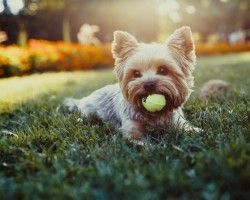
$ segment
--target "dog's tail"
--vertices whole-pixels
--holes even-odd
[[[223,94],[228,90],[229,84],[225,81],[217,79],[215,80],[210,80],[205,83],[202,87],[199,93],[199,97],[204,100],[209,99],[213,97],[216,97]]]

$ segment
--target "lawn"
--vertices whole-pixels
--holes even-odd
[[[101,86],[116,82],[111,71],[71,72],[52,73],[5,79],[0,79],[0,199],[209,199],[250,199],[250,77],[250,53],[243,53],[199,58],[195,73],[196,84],[194,93],[184,108],[185,115],[192,124],[203,129],[204,133],[196,134],[184,134],[175,130],[164,130],[158,135],[154,135],[148,139],[152,145],[143,147],[132,144],[122,137],[120,133],[109,124],[104,124],[95,117],[80,119],[80,115],[68,113],[61,105],[63,98],[67,96],[81,97],[90,93]],[[225,80],[230,84],[229,91],[221,97],[207,101],[203,101],[198,98],[198,92],[204,82],[208,80],[217,78]]]

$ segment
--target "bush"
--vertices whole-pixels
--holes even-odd
[[[111,67],[113,64],[112,56],[110,50],[110,45],[106,45],[94,46],[89,45],[69,44],[61,42],[52,42],[41,40],[30,40],[27,48],[21,48],[17,46],[0,47],[0,77],[10,76],[15,75],[20,75],[32,73],[36,72],[53,71],[64,71],[83,70],[87,70],[95,68],[100,68]]]
[[[29,54],[28,49],[23,49],[16,46],[11,46],[7,47],[1,47],[0,50],[0,77],[13,75],[18,74],[22,71],[23,72],[29,71],[30,69]]]
[[[236,52],[250,51],[250,45],[249,43],[231,44],[220,42],[221,43],[211,44],[206,44],[200,43],[196,44],[196,53],[198,56],[201,55],[211,55],[227,53]]]
[[[62,42],[53,42],[42,40],[35,40],[31,39],[28,44],[28,47],[22,48],[14,45],[12,46],[0,46],[0,77],[4,77],[16,75],[22,75],[36,72],[53,71],[63,71],[86,70],[101,68],[113,67],[113,61],[111,51],[111,44],[103,44],[98,46],[74,44],[70,44]],[[196,46],[196,52],[198,56],[203,55],[211,55],[224,53],[248,51],[250,50],[250,44],[245,43],[239,44],[218,43],[213,45],[197,43]]]

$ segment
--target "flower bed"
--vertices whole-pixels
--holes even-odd
[[[36,72],[53,71],[64,71],[83,70],[87,70],[97,68],[104,68],[113,66],[113,61],[112,56],[110,50],[110,45],[90,46],[75,44],[69,44],[61,42],[52,42],[41,40],[30,40],[27,48],[21,48],[17,46],[4,46],[0,47],[0,77],[10,76],[15,75],[20,75],[32,73]]]
[[[0,46],[0,77],[4,77],[16,75],[30,74],[31,73],[49,71],[62,71],[87,70],[101,68],[113,67],[113,61],[111,51],[111,44],[105,44],[97,46],[74,44],[69,44],[61,42],[51,42],[43,40],[30,40],[27,48],[21,48],[17,46]],[[218,43],[213,45],[203,44],[196,44],[196,52],[198,56],[203,55],[211,55],[225,53],[235,52],[250,51],[250,44],[248,43],[231,45],[226,43]]]
[[[201,55],[211,55],[227,53],[238,52],[250,51],[250,43],[248,43],[232,44],[224,43],[220,42],[222,43],[210,44],[204,44],[200,43],[196,44],[196,53],[198,56]]]

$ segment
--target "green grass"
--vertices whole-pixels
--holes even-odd
[[[125,140],[118,131],[108,124],[104,124],[95,117],[85,118],[81,122],[78,115],[69,113],[62,107],[58,107],[65,96],[81,97],[106,84],[115,82],[111,71],[50,74],[53,81],[46,79],[47,75],[34,76],[18,79],[18,85],[30,81],[34,88],[28,88],[28,93],[35,94],[30,96],[25,89],[12,90],[7,97],[0,92],[2,102],[0,109],[0,199],[209,199],[250,199],[250,103],[249,79],[250,69],[250,55],[246,54],[219,56],[208,58],[199,58],[195,74],[196,79],[196,90],[185,106],[184,111],[189,121],[196,126],[204,128],[204,132],[200,134],[183,134],[175,130],[164,130],[158,135],[147,138],[153,146],[140,147]],[[212,78],[219,78],[230,82],[230,89],[224,96],[208,101],[202,101],[197,98],[197,92],[203,83]],[[8,83],[11,79],[0,80],[0,84],[10,87],[13,83]],[[43,85],[39,80],[43,80]]]

